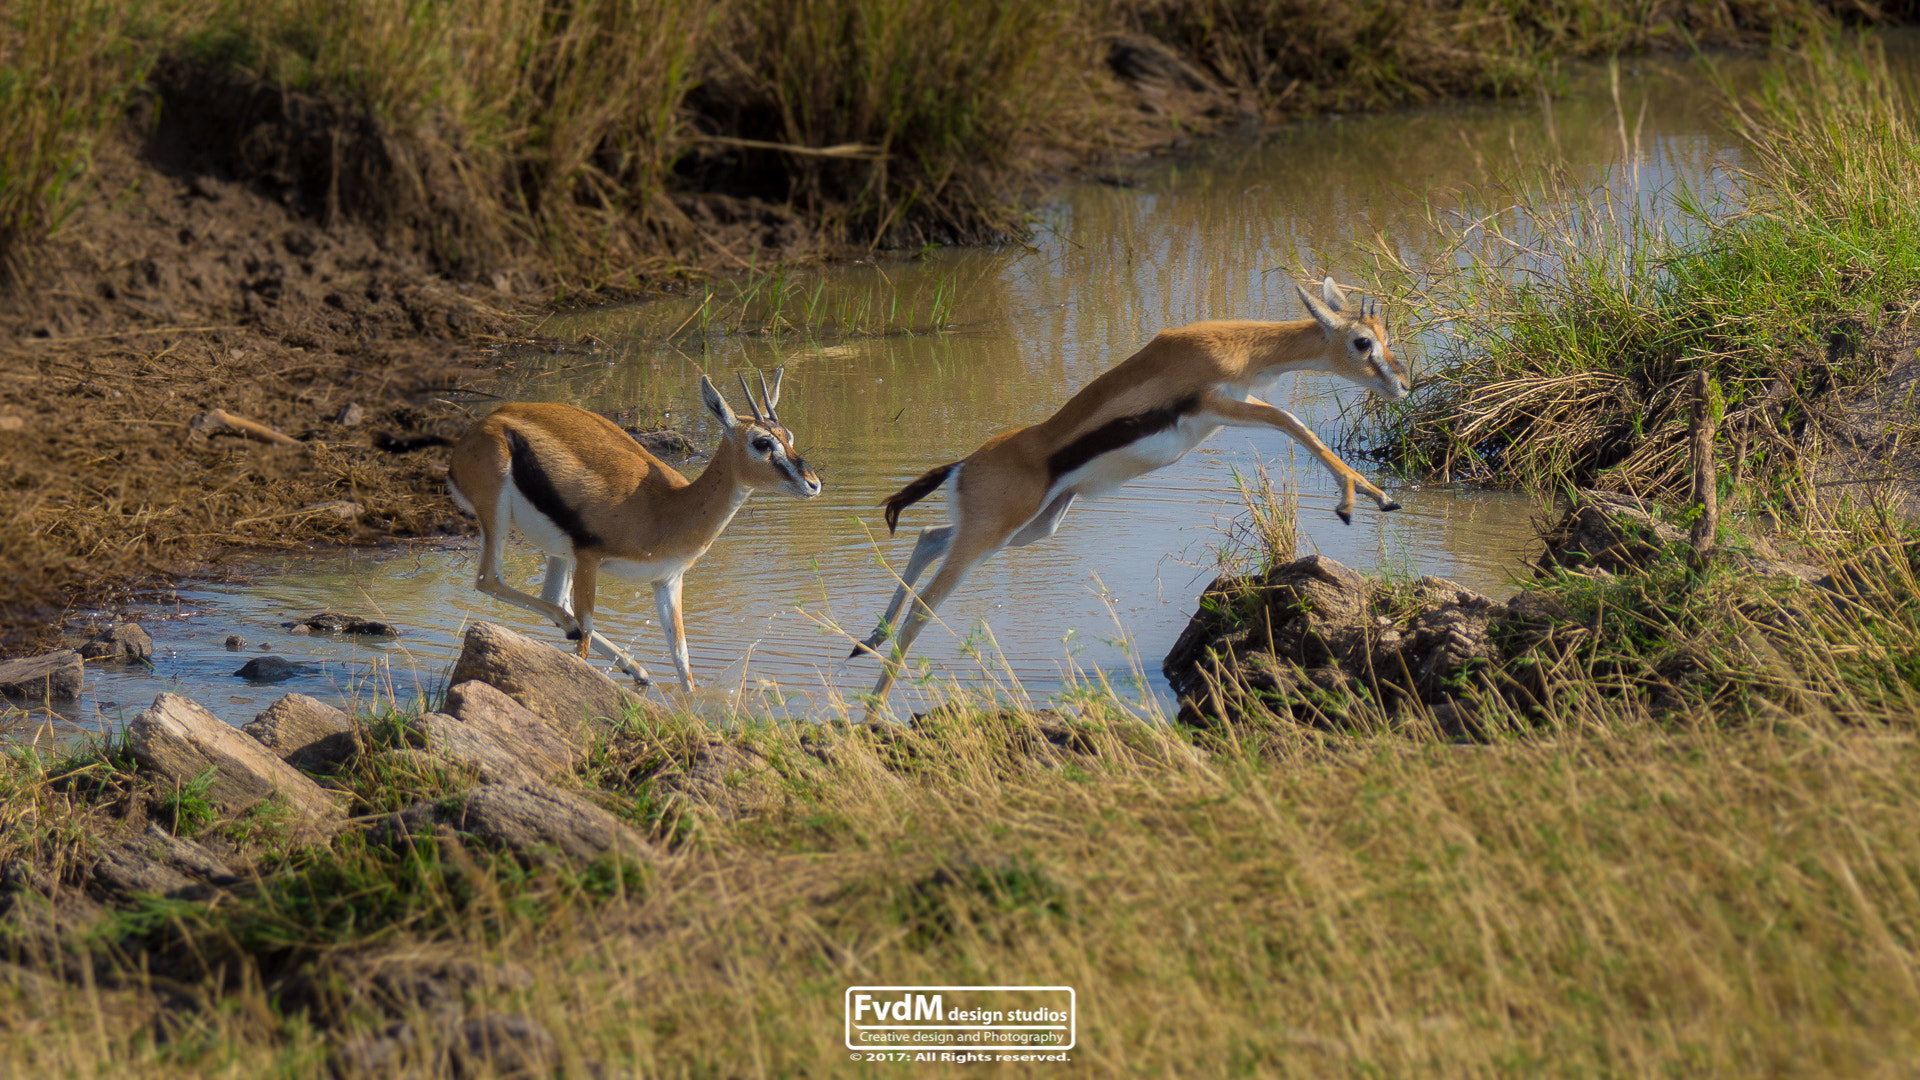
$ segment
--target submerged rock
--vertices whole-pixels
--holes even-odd
[[[313,771],[324,771],[336,768],[351,759],[356,751],[352,721],[344,712],[306,695],[288,693],[273,703],[242,729],[282,759],[297,768]]]
[[[102,630],[80,648],[81,657],[90,660],[120,660],[134,662],[150,661],[153,650],[152,638],[136,623],[120,623]]]
[[[43,701],[67,701],[76,699],[84,685],[84,664],[80,653],[71,649],[63,649],[33,657],[0,661],[0,695]]]
[[[232,674],[238,677],[254,682],[278,682],[305,673],[312,666],[303,662],[294,662],[275,655],[270,655],[252,659]]]
[[[286,628],[294,632],[394,637],[399,635],[398,629],[391,624],[339,613],[323,611],[292,622],[281,624]]]

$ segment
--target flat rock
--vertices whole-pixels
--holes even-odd
[[[121,623],[102,630],[80,648],[81,657],[90,660],[118,660],[140,662],[150,660],[153,650],[152,638],[136,623]]]
[[[308,696],[289,693],[277,700],[242,729],[283,760],[298,768],[313,771],[326,771],[336,768],[352,758],[356,751],[352,721],[343,711]]]
[[[607,811],[577,796],[545,784],[510,785],[482,784],[461,798],[419,803],[387,818],[387,827],[417,836],[430,835],[440,825],[507,849],[536,862],[564,862],[578,867],[614,851],[638,858],[652,858],[654,847],[639,833]]]
[[[543,777],[506,746],[486,732],[445,713],[425,713],[408,723],[410,739],[437,761],[471,771],[483,781],[491,783],[522,784],[538,782]]]
[[[253,658],[233,673],[237,677],[254,682],[280,682],[309,671],[311,664],[290,661],[276,655]]]
[[[84,683],[84,664],[80,653],[71,649],[64,649],[37,656],[0,662],[0,695],[43,701],[64,701],[77,699]]]
[[[334,612],[323,611],[292,622],[281,624],[287,629],[312,633],[353,635],[358,636],[399,636],[399,631],[392,624]]]
[[[477,622],[467,630],[462,651],[448,680],[455,686],[475,679],[493,686],[565,733],[583,722],[617,721],[643,701],[577,656],[491,623]]]
[[[537,714],[489,683],[473,680],[452,685],[447,692],[444,710],[464,723],[483,732],[514,754],[542,779],[550,780],[569,773],[585,760],[592,746],[592,729],[583,719],[559,725]]]
[[[142,769],[161,781],[184,786],[213,771],[207,793],[208,801],[226,813],[239,813],[272,796],[282,797],[293,816],[314,828],[329,829],[337,822],[341,813],[326,792],[255,739],[224,722],[188,698],[164,692],[129,724],[126,735],[131,752]]]
[[[109,844],[100,854],[90,870],[90,881],[96,888],[114,898],[129,898],[139,895],[171,896],[211,887],[228,887],[242,880],[207,849],[191,840],[173,835],[153,823],[145,833]]]

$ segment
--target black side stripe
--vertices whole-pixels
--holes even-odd
[[[1201,399],[1200,394],[1192,394],[1168,404],[1142,413],[1113,420],[1090,431],[1053,453],[1047,460],[1051,481],[1082,467],[1100,455],[1125,447],[1138,440],[1172,428],[1184,416],[1199,410]]]
[[[564,501],[527,441],[517,430],[508,427],[506,434],[510,452],[511,479],[515,487],[528,502],[567,535],[576,551],[602,546],[602,540],[586,526],[576,509]]]

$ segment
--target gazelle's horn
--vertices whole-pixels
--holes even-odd
[[[742,373],[738,378],[752,415],[756,423],[766,423],[754,400],[752,392]]]
[[[763,371],[756,369],[756,373],[762,389],[762,400],[765,406],[767,419],[771,422],[778,424],[778,420],[775,406],[778,396],[777,392],[770,390]],[[776,381],[781,377],[777,372]]]

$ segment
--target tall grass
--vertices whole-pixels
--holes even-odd
[[[59,227],[89,190],[91,162],[100,140],[119,122],[123,105],[143,77],[147,55],[135,38],[145,27],[129,14],[129,5],[91,0],[59,4],[34,0],[0,10],[0,282],[11,275],[23,241],[35,240]]]
[[[1873,377],[1865,336],[1905,316],[1920,281],[1920,154],[1912,138],[1913,102],[1891,77],[1871,40],[1820,38],[1776,72],[1763,92],[1732,107],[1732,126],[1745,139],[1750,163],[1731,199],[1718,203],[1684,191],[1671,193],[1672,209],[1656,218],[1624,173],[1597,190],[1575,192],[1560,173],[1516,193],[1505,209],[1485,192],[1486,210],[1435,217],[1454,237],[1451,247],[1417,268],[1382,250],[1382,271],[1439,338],[1436,369],[1408,404],[1385,414],[1380,452],[1413,468],[1534,486],[1597,485],[1647,492],[1674,492],[1683,483],[1684,384],[1701,367],[1710,372],[1727,399],[1722,448],[1764,485],[1789,484],[1807,462],[1796,437],[1817,415],[1823,394]]]
[[[1563,60],[1702,43],[1726,44],[1798,35],[1830,24],[1834,15],[1858,17],[1863,13],[1849,5],[1796,0],[1743,0],[1721,4],[1666,3],[1614,4],[1570,0],[1518,3],[1472,0],[1427,3],[1414,0],[1361,0],[1353,4],[1324,0],[1118,0],[1115,6],[1125,19],[1180,49],[1231,85],[1252,91],[1272,109],[1287,111],[1384,107],[1460,96],[1532,93],[1552,78],[1553,65]]]
[[[1020,218],[1007,199],[1006,174],[1020,152],[1078,104],[1092,50],[1084,45],[1086,7],[1035,0],[931,5],[910,0],[742,0],[727,9],[724,32],[716,34],[701,103],[705,118],[740,135],[799,148],[857,147],[845,158],[759,149],[789,188],[783,195],[828,221],[841,235],[888,244],[980,240],[1020,230]]]

